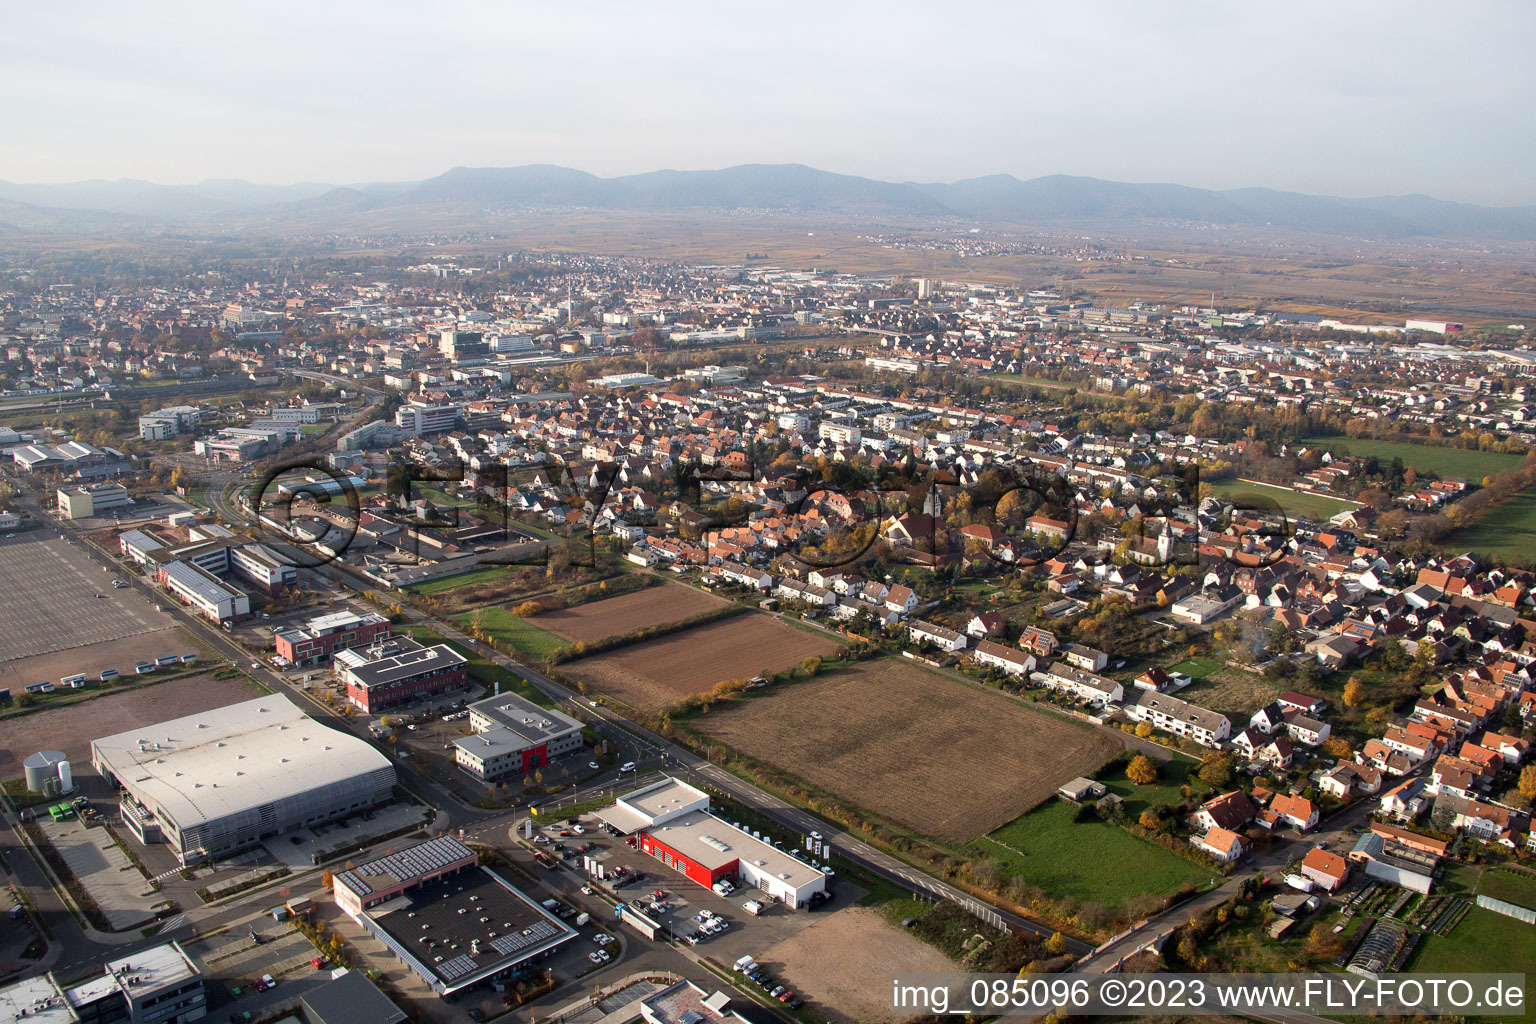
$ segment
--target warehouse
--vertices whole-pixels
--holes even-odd
[[[154,579],[171,593],[205,617],[215,622],[224,622],[250,614],[249,595],[224,583],[207,571],[189,562],[171,561],[158,566]]]
[[[511,775],[521,775],[549,764],[551,760],[583,749],[582,724],[561,712],[544,708],[514,693],[485,699],[469,706],[470,724],[475,734],[455,740],[455,761],[467,772],[482,781],[493,781]]]
[[[440,837],[335,874],[333,885],[338,906],[403,960],[441,996],[450,996],[469,987],[513,973],[578,935],[576,931],[489,869],[478,865],[475,854],[452,837]]]
[[[315,723],[283,695],[272,695],[95,740],[91,743],[92,764],[103,777],[124,789],[120,812],[127,828],[141,843],[170,843],[183,865],[226,856],[276,835],[354,814],[391,799],[397,775],[387,759],[365,741]]]
[[[427,648],[408,637],[400,636],[380,640],[364,648],[353,648],[337,652],[334,658],[336,671],[346,685],[348,702],[363,712],[372,714],[400,706],[413,700],[467,687],[469,678],[466,659],[442,643]]]
[[[815,894],[826,890],[827,876],[822,869],[710,813],[708,794],[679,780],[670,778],[622,796],[613,805],[598,812],[598,816],[624,833],[639,833],[638,849],[703,886],[711,887],[722,879],[733,878],[792,908],[807,906]]]

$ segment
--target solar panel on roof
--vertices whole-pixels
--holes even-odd
[[[451,981],[473,972],[478,966],[477,962],[469,955],[461,955],[434,967],[435,972],[446,981]]]

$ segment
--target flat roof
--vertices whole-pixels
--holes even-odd
[[[758,872],[774,876],[787,885],[797,888],[825,877],[821,870],[762,840],[705,811],[692,811],[645,830],[671,849],[712,870],[721,868],[734,861],[753,866]]]
[[[439,836],[395,853],[388,854],[334,875],[335,882],[362,896],[398,885],[437,871],[453,863],[477,856],[467,846],[451,836]]]
[[[365,974],[357,970],[350,971],[303,994],[300,998],[307,1015],[314,1024],[398,1024],[406,1019],[406,1013],[381,992]]]
[[[50,973],[22,980],[0,988],[0,1024],[19,1024],[24,1021],[28,1024],[75,1024],[79,1017]]]
[[[582,724],[573,718],[558,711],[545,708],[517,694],[507,694],[487,698],[469,705],[469,710],[492,721],[508,730],[527,744],[537,744],[582,728]]]
[[[620,797],[623,803],[654,820],[664,817],[668,813],[703,798],[707,800],[707,793],[680,780],[670,777],[662,781]]]
[[[348,674],[364,687],[370,689],[413,678],[426,673],[443,670],[466,664],[466,659],[445,645],[441,644],[425,647],[401,636],[377,643],[367,648],[350,648],[349,657],[342,659]],[[377,652],[392,652],[358,665],[355,659],[372,657]]]
[[[138,996],[169,985],[174,985],[199,976],[201,972],[175,941],[137,951],[107,963],[104,968],[109,976],[114,976],[124,990]]]
[[[164,563],[159,567],[169,578],[203,599],[213,603],[239,596],[238,592],[222,583],[215,577],[191,563],[177,560]]]
[[[446,992],[460,989],[575,938],[576,931],[489,869],[481,866],[438,879],[382,905],[390,909],[382,913],[364,913],[414,959]]]
[[[135,798],[155,805],[182,829],[328,786],[337,780],[393,768],[384,755],[362,740],[318,724],[280,693],[100,738],[92,742],[93,760],[101,761]]]

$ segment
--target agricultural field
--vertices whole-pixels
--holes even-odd
[[[1499,556],[1513,565],[1531,565],[1536,548],[1536,490],[1525,490],[1492,507],[1468,527],[1452,534],[1445,541],[1445,546],[1486,555]]]
[[[609,653],[566,663],[565,670],[593,690],[610,695],[642,711],[658,711],[683,698],[708,691],[718,682],[775,673],[799,664],[810,656],[824,657],[840,649],[838,640],[791,626],[762,614],[747,614],[656,638]]]
[[[1210,486],[1217,497],[1247,501],[1259,509],[1269,508],[1271,502],[1288,516],[1324,520],[1340,512],[1359,507],[1358,503],[1325,495],[1296,491],[1286,488],[1232,479],[1215,482]]]
[[[529,621],[536,626],[571,641],[591,642],[642,628],[680,621],[701,613],[722,607],[729,602],[690,587],[669,582],[661,586],[540,614]]]
[[[1167,895],[1186,885],[1202,885],[1211,881],[1213,873],[1120,827],[1099,820],[1073,821],[1077,807],[1058,798],[992,832],[971,845],[976,852],[999,860],[1008,876],[1018,876],[1055,897],[1068,895],[1112,909],[1143,893]]]
[[[1368,458],[1373,456],[1384,463],[1390,463],[1393,458],[1401,458],[1405,466],[1444,477],[1460,477],[1476,483],[1483,477],[1517,465],[1522,461],[1520,455],[1459,449],[1445,446],[1331,435],[1304,439],[1306,443],[1314,444],[1336,453]]]
[[[1069,722],[996,692],[970,687],[898,658],[881,658],[723,706],[690,721],[696,730],[848,802],[943,841],[963,844],[1012,820],[1050,796],[1061,783],[1095,770],[1122,748],[1119,739],[1108,732]]]

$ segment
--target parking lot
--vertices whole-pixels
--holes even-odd
[[[575,852],[579,846],[591,844],[584,855],[601,862],[605,879],[587,875],[587,886],[623,901],[660,924],[667,933],[685,943],[694,956],[709,956],[722,963],[730,963],[743,955],[751,955],[795,935],[835,909],[853,904],[863,893],[858,887],[840,881],[830,900],[814,911],[792,910],[755,888],[739,888],[725,897],[692,881],[609,832],[594,816],[579,818],[580,835],[564,821],[535,830],[548,842],[533,842],[536,848],[550,855],[574,854],[565,862],[580,871],[583,853]],[[757,901],[763,909],[755,916],[743,908],[748,901]],[[634,937],[636,933],[626,929],[626,936]],[[620,868],[624,874],[613,877]]]
[[[0,594],[26,594],[26,600],[8,602],[6,629],[0,632],[0,663],[118,639],[174,626],[174,622],[131,588],[113,588],[113,575],[102,571],[88,557],[50,531],[42,528],[0,538]],[[182,653],[174,649],[162,653]]]

